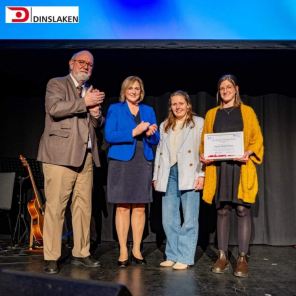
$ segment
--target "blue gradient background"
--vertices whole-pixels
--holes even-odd
[[[2,8],[0,27],[0,39],[137,39],[183,39],[204,40],[208,39],[223,40],[296,40],[296,0],[230,0],[226,1],[208,0],[169,0],[86,0],[82,1],[74,0],[64,0],[42,1],[28,0],[26,1],[4,1]],[[5,24],[5,6],[79,6],[79,24]]]

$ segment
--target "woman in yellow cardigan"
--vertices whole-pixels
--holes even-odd
[[[214,198],[217,210],[217,233],[219,252],[219,257],[212,268],[212,272],[217,273],[224,273],[229,267],[229,262],[227,256],[231,212],[234,207],[238,220],[238,231],[239,253],[236,270],[233,275],[243,277],[248,276],[248,266],[246,260],[246,254],[248,250],[251,231],[251,223],[250,208],[252,203],[254,203],[258,190],[258,183],[255,163],[261,164],[263,156],[263,139],[260,127],[255,113],[252,108],[243,104],[239,94],[239,89],[236,78],[232,75],[224,75],[219,79],[217,97],[218,107],[209,110],[206,115],[200,148],[200,160],[205,166],[205,182],[203,194],[203,198],[207,203],[211,204]],[[203,155],[204,151],[204,134],[212,133],[231,132],[236,132],[239,131],[244,131],[244,155],[240,158],[234,159],[230,161],[220,161],[206,160]]]

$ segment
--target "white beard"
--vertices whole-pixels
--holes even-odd
[[[80,82],[84,82],[88,81],[90,77],[89,74],[85,73],[81,73],[75,74],[73,71],[72,74],[77,81]]]

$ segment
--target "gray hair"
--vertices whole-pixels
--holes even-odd
[[[76,56],[80,53],[84,51],[85,51],[87,50],[83,50],[81,51],[73,54],[73,55],[70,60],[74,60]],[[71,73],[71,70],[69,66],[69,73]],[[94,65],[94,62],[93,63]]]
[[[69,60],[74,60],[78,53],[74,53],[71,59]],[[69,66],[69,73],[71,73],[71,68]]]
[[[72,60],[74,60],[78,53],[74,53],[71,59]]]

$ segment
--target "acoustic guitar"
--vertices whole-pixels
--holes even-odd
[[[37,189],[31,169],[27,161],[24,156],[20,155],[20,158],[23,164],[27,169],[29,174],[33,189],[35,197],[29,202],[27,206],[29,212],[31,216],[31,225],[30,244],[30,248],[32,248],[33,242],[33,236],[34,236],[36,240],[38,245],[43,245],[43,226],[44,222],[45,206]]]

